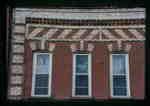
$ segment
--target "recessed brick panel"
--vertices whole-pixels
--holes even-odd
[[[10,95],[15,96],[21,95],[22,93],[22,88],[18,86],[19,87],[15,86],[13,87],[11,87],[10,90]]]
[[[57,99],[65,99],[66,97],[71,98],[72,92],[72,53],[70,48],[69,43],[58,43],[57,42],[56,47],[54,51],[53,58],[53,62],[52,79],[52,95]]]
[[[131,91],[131,95],[133,99],[142,99],[144,98],[145,86],[145,80],[144,82],[145,77],[144,72],[145,74],[145,58],[144,54],[145,56],[144,42],[134,42],[136,43],[131,43],[132,45],[131,51],[129,53],[129,60],[130,64],[129,62],[130,68],[129,66],[130,76],[130,83]]]
[[[24,54],[25,58],[25,65],[24,69],[25,67],[24,75],[25,79],[24,84],[24,94],[25,98],[30,98],[31,96],[32,81],[32,51],[29,44],[29,41],[25,41],[25,56]]]
[[[108,71],[109,67],[109,53],[107,49],[107,46],[103,43],[95,43],[95,47],[93,52],[92,53],[92,96],[97,99],[108,99],[109,95],[109,89],[108,85],[109,81],[109,69]]]

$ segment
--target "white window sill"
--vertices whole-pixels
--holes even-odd
[[[112,99],[131,99],[131,96],[111,96]]]

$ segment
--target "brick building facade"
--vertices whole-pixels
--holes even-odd
[[[11,49],[10,56],[11,54],[8,88],[8,98],[17,100],[22,99],[52,97],[55,99],[85,99],[83,98],[107,99],[119,98],[126,99],[126,98],[133,99],[144,99],[145,93],[144,81],[145,65],[145,50],[144,46],[145,38],[145,11],[143,8],[123,9],[47,9],[15,8],[14,12],[12,28],[13,28],[11,43]]]

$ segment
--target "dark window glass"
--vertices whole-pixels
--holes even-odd
[[[127,84],[126,83],[126,76],[113,76],[113,84],[114,88],[121,87],[126,88]]]
[[[76,72],[79,73],[87,73],[88,71],[88,55],[77,55],[76,58]]]
[[[127,89],[125,88],[114,88],[113,93],[114,96],[127,96]]]
[[[48,88],[35,88],[35,95],[47,95],[48,93]]]
[[[36,87],[48,87],[48,78],[49,78],[48,74],[41,74],[34,76],[36,77],[35,86]]]
[[[76,87],[88,87],[88,76],[86,75],[77,75],[76,78]]]
[[[88,95],[88,88],[76,88],[76,95]]]

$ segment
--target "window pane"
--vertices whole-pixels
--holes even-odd
[[[113,55],[112,59],[113,59],[112,63],[113,69],[113,75],[121,74],[125,74],[125,69],[126,71],[125,64],[125,56],[123,55]]]
[[[114,88],[113,91],[113,95],[116,96],[127,96],[127,89],[125,88]]]
[[[77,75],[76,78],[76,87],[88,87],[88,76],[86,75]]]
[[[48,93],[48,88],[35,88],[35,93],[34,91],[35,95],[47,95]]]
[[[88,71],[88,56],[86,55],[77,55],[76,58],[76,72],[79,73],[87,73]]]
[[[49,55],[47,54],[41,54],[37,55],[37,60],[36,69],[36,73],[39,74],[48,74],[49,70]]]
[[[49,78],[48,74],[43,74],[39,75],[34,76],[36,77],[35,86],[36,87],[48,87],[48,78]]]
[[[114,88],[121,87],[126,88],[127,86],[126,82],[127,84],[126,80],[126,76],[113,76],[113,86]]]
[[[49,72],[49,66],[37,66],[36,69],[36,73],[39,74],[48,74]]]
[[[49,55],[47,54],[40,54],[38,55],[37,56],[37,65],[48,65],[49,63]]]
[[[78,95],[88,95],[88,88],[76,88],[76,90],[75,94]]]

